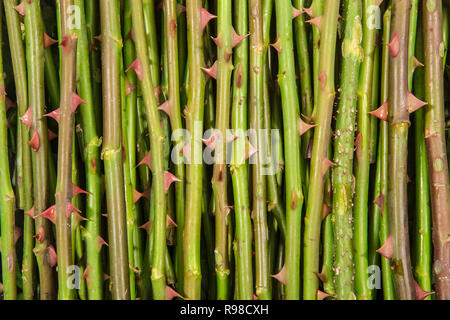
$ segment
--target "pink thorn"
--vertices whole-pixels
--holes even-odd
[[[43,243],[43,242],[45,238],[45,229],[41,224],[38,229],[38,232],[33,236],[39,243]]]
[[[326,173],[330,167],[335,166],[335,162],[334,164],[332,161],[325,157],[323,160],[322,165],[322,176],[325,176]]]
[[[35,152],[39,151],[40,145],[40,139],[38,131],[37,132],[36,128],[33,134],[32,138],[28,143],[28,144]]]
[[[206,147],[211,148],[209,149],[214,150],[215,148],[215,133],[213,133],[213,135],[212,133],[208,139],[201,139],[203,143],[204,143]]]
[[[284,285],[286,285],[286,265],[284,265],[280,272],[278,274],[274,275],[271,276],[276,279],[281,283]]]
[[[23,0],[20,4],[14,7],[14,8],[21,16],[25,16],[26,10],[25,4],[25,0]]]
[[[323,300],[328,297],[330,297],[330,295],[320,290],[317,290],[317,300]]]
[[[166,298],[166,300],[172,300],[176,297],[183,299],[185,299],[171,287],[167,285],[166,286],[165,292]]]
[[[257,150],[249,141],[247,144],[248,148],[246,148],[245,160],[247,160],[249,159],[258,152],[258,148]]]
[[[73,203],[69,201],[68,203],[67,201],[66,208],[66,217],[69,218],[71,217],[72,213],[76,212],[77,213],[81,213],[81,211],[72,204]]]
[[[71,107],[72,113],[75,113],[77,109],[80,104],[88,104],[82,99],[81,98],[77,93],[73,92],[72,94],[71,101]]]
[[[222,47],[222,41],[220,35],[215,38],[211,36],[211,38],[217,47],[220,48]]]
[[[110,275],[109,275],[105,273],[104,272],[104,277],[103,275],[104,281],[105,281],[110,279]]]
[[[372,202],[379,208],[381,213],[383,213],[384,209],[385,202],[385,198],[383,194],[384,193],[380,193],[376,199]]]
[[[208,12],[206,9],[202,8],[201,9],[201,24],[202,32],[203,32],[205,28],[209,21],[215,18],[217,18],[218,17]]]
[[[150,154],[150,150],[138,164],[137,167],[139,167],[139,166],[144,164],[148,166],[148,168],[152,169],[151,168],[151,163]]]
[[[253,300],[259,300],[259,297],[255,294],[253,294]]]
[[[375,251],[377,252],[386,258],[390,260],[393,256],[393,241],[392,234],[390,234],[388,238],[384,244],[378,249]]]
[[[303,8],[303,12],[305,13],[310,17],[312,17],[313,16],[313,12],[312,8]]]
[[[33,206],[32,208],[27,211],[24,212],[24,214],[29,216],[30,217],[34,219],[35,211],[35,207]]]
[[[282,51],[281,42],[280,38],[277,38],[276,42],[272,44],[269,44],[279,53],[283,52]]]
[[[46,258],[48,263],[52,268],[56,266],[57,262],[57,254],[53,245],[49,245],[51,246],[47,247],[46,254]]]
[[[322,21],[323,17],[321,16],[323,15],[319,16],[315,18],[305,21],[307,23],[309,23],[316,26],[319,30],[321,29]]]
[[[131,84],[126,78],[126,96],[130,95],[136,88],[137,87],[133,84]]]
[[[201,68],[207,75],[215,79],[216,79],[217,73],[217,61],[215,61],[213,65],[209,68]]]
[[[168,215],[166,215],[166,227],[172,226],[177,227],[178,227],[178,226],[172,218]]]
[[[73,184],[73,196],[76,196],[80,194],[88,194],[90,193],[86,191],[77,186],[78,185]]]
[[[400,41],[399,37],[397,33],[395,33],[395,34],[391,42],[391,43],[388,44],[389,49],[392,56],[393,57],[397,57],[399,53],[400,49]]]
[[[430,295],[434,293],[435,292],[429,292],[422,289],[418,283],[414,280],[415,290],[416,300],[424,300]]]
[[[166,100],[165,102],[158,107],[158,110],[165,112],[170,118],[170,100]]]
[[[241,36],[237,34],[234,28],[232,28],[232,46],[233,48],[240,44],[243,40],[249,36],[249,34]]]
[[[97,240],[98,250],[100,251],[104,244],[105,245],[109,247],[108,243],[100,236],[97,236]]]
[[[186,159],[188,165],[189,164],[191,163],[191,145],[190,143],[186,143],[182,149],[181,148],[181,152]]]
[[[46,49],[51,46],[55,44],[56,42],[57,44],[57,41],[49,36],[45,31],[44,33],[44,48]]]
[[[304,12],[304,11],[298,9],[294,7],[292,7],[292,18],[294,19],[296,18]]]
[[[55,205],[52,206],[40,214],[36,216],[35,217],[35,218],[40,217],[46,218],[55,224],[56,223],[55,218],[56,218],[56,214]]]
[[[152,226],[152,222],[151,220],[147,222],[140,226],[139,228],[146,230],[146,231],[148,234],[151,230]]]
[[[81,279],[83,281],[85,278],[88,282],[89,280],[88,281],[89,273],[89,265],[87,265],[83,272]]]
[[[31,108],[28,108],[28,109],[25,114],[21,117],[20,118],[20,119],[23,123],[24,124],[30,128],[32,127],[32,113]]]
[[[424,106],[427,105],[427,102],[422,101],[416,97],[410,92],[408,92],[408,97],[407,95],[408,103],[408,109],[409,113],[412,113]]]
[[[414,66],[414,69],[418,67],[424,67],[424,64],[419,61],[414,55],[412,58]]]
[[[165,171],[164,174],[164,187],[166,195],[172,183],[177,182],[181,182],[181,180],[176,177],[176,176],[171,173],[167,171]]]
[[[142,81],[142,76],[143,70],[142,63],[139,57],[138,56],[128,68],[125,72],[127,72],[130,70],[134,70],[136,74],[140,81]]]
[[[313,125],[306,123],[299,117],[298,120],[298,131],[300,136],[302,136],[308,131],[317,125]]]
[[[70,50],[72,44],[72,40],[71,36],[67,35],[65,36],[64,36],[61,42],[60,46],[62,47],[64,54],[67,54]]]
[[[44,115],[45,116],[52,118],[58,122],[59,124],[61,113],[61,112],[60,108],[59,108],[49,113]]]
[[[133,203],[137,203],[143,196],[143,193],[138,192],[137,190],[133,188]]]
[[[388,101],[386,101],[382,106],[375,110],[368,113],[384,121],[387,121],[388,119]]]
[[[48,136],[48,140],[51,141],[55,140],[58,136],[58,135],[49,129],[47,129]]]

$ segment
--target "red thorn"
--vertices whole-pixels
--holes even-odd
[[[73,184],[73,196],[76,196],[80,194],[88,194],[90,193],[86,191],[77,186],[78,185]]]
[[[209,68],[201,68],[207,75],[215,79],[216,79],[217,73],[217,61],[215,61],[213,65]]]
[[[20,4],[14,7],[14,8],[21,16],[25,16],[26,10],[25,4],[25,0],[23,0]]]
[[[215,148],[215,133],[213,133],[213,135],[212,133],[208,139],[201,139],[203,143],[204,143],[206,147],[211,148],[209,149],[214,150]]]
[[[380,193],[376,199],[372,202],[380,209],[381,214],[382,212],[383,214],[385,202],[385,198],[383,194],[384,193]]]
[[[66,217],[69,218],[71,217],[72,213],[76,212],[77,213],[81,213],[81,211],[79,209],[75,207],[71,201],[68,201],[66,205]]]
[[[435,292],[429,292],[422,289],[418,283],[414,280],[415,290],[416,300],[424,300],[430,295],[434,293]]]
[[[37,132],[36,128],[33,134],[32,138],[28,143],[28,144],[35,152],[39,151],[40,145],[40,139],[38,131]]]
[[[317,17],[316,17],[312,19],[306,21],[304,22],[309,23],[316,26],[320,31],[321,29],[321,28],[323,16],[322,15]]]
[[[283,52],[282,51],[281,42],[280,38],[277,38],[276,42],[272,44],[269,44],[279,53]]]
[[[292,18],[294,19],[296,18],[304,12],[304,11],[298,9],[294,7],[292,7]]]
[[[378,249],[375,251],[377,252],[386,258],[390,260],[393,256],[393,241],[392,234],[390,234],[388,238],[382,246]]]
[[[18,240],[19,240],[23,233],[22,229],[20,227],[16,226],[14,228],[14,243],[16,244]]]
[[[61,42],[60,46],[62,47],[64,54],[67,54],[70,50],[72,44],[72,40],[71,36],[67,35],[65,36],[64,36]]]
[[[276,279],[281,283],[284,285],[286,285],[286,266],[285,264],[278,274],[272,275],[272,277]]]
[[[318,81],[319,79],[320,88],[323,89],[326,87],[327,81],[327,74],[324,70],[319,76]]]
[[[167,193],[172,183],[177,182],[181,182],[181,180],[176,177],[176,176],[171,173],[167,171],[165,171],[164,174],[164,185],[165,193]]]
[[[424,106],[427,105],[427,102],[422,101],[414,96],[411,92],[408,92],[408,97],[407,95],[408,103],[408,109],[409,113],[412,113]]]
[[[165,112],[170,118],[170,100],[166,100],[165,102],[158,107],[158,110]]]
[[[249,34],[248,34],[241,36],[237,34],[234,28],[232,28],[232,46],[233,48],[240,44],[243,40],[249,36]]]
[[[40,217],[46,218],[55,224],[56,222],[55,220],[56,216],[55,205],[53,205],[46,210],[40,214],[35,216],[35,218]]]
[[[137,167],[139,167],[139,166],[144,164],[148,166],[148,168],[152,169],[151,168],[151,163],[150,154],[150,150],[138,164]]]
[[[310,17],[312,17],[313,16],[313,12],[312,8],[303,8],[303,12],[305,13]]]
[[[51,246],[47,247],[46,254],[46,258],[48,263],[52,268],[56,266],[57,262],[57,254],[53,245],[49,245]]]
[[[323,300],[328,297],[330,297],[330,295],[320,290],[317,290],[317,300]]]
[[[330,206],[325,203],[323,203],[322,216],[322,220],[323,220],[331,213],[332,209]]]
[[[255,294],[253,294],[253,300],[259,300],[259,297]]]
[[[297,122],[298,127],[298,131],[300,136],[301,136],[311,129],[317,125],[313,125],[306,123],[299,117],[298,120],[298,124]]]
[[[57,44],[57,41],[49,36],[45,31],[44,33],[44,48],[46,49],[51,46],[55,44],[56,42]]]
[[[73,114],[74,112],[75,114],[76,110],[80,104],[88,104],[82,99],[81,98],[77,93],[73,92],[72,94],[71,103],[71,108]]]
[[[58,122],[59,124],[61,113],[61,112],[60,108],[59,108],[49,113],[44,115],[45,116],[52,118]]]
[[[140,81],[142,81],[142,76],[143,70],[142,63],[139,57],[135,59],[125,72],[127,72],[130,70],[134,70],[136,74]]]
[[[105,245],[109,247],[108,243],[100,236],[97,236],[97,240],[98,250],[100,251],[104,244]]]
[[[20,119],[23,123],[24,124],[30,128],[32,127],[32,113],[31,108],[28,108],[28,109],[25,114],[21,117],[20,118]]]
[[[217,18],[218,17],[208,12],[206,9],[202,8],[201,9],[201,24],[202,32],[203,32],[205,28],[209,21],[215,18]]]
[[[186,159],[187,163],[190,164],[191,162],[191,145],[192,144],[188,143],[184,145],[184,146],[181,150],[181,152]]]
[[[132,84],[126,79],[126,96],[127,96],[133,92],[136,88],[136,85]]]
[[[51,141],[55,140],[58,136],[58,135],[49,129],[47,129],[48,136],[48,140]]]
[[[392,56],[392,57],[396,57],[398,54],[400,50],[400,41],[399,37],[397,33],[396,32],[392,40],[388,45],[390,52]]]
[[[35,207],[33,206],[32,208],[27,211],[24,212],[24,214],[29,216],[30,217],[34,219],[35,211]]]
[[[43,242],[45,238],[45,229],[41,224],[38,229],[38,232],[33,236],[39,243],[43,243]]]
[[[322,175],[323,177],[331,166],[335,166],[335,162],[334,164],[332,161],[325,157],[323,160],[322,165]]]
[[[181,295],[174,290],[171,286],[166,285],[165,294],[166,296],[166,300],[172,300],[176,297],[183,299],[184,299]]]
[[[150,219],[149,221],[140,226],[139,228],[146,230],[147,233],[150,233],[152,226],[152,222]]]
[[[168,215],[166,215],[166,227],[172,226],[177,227],[178,227],[178,226],[172,218]]]
[[[382,106],[375,110],[368,113],[384,121],[387,121],[388,119],[388,101],[386,101]]]

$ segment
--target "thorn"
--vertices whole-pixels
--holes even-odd
[[[89,283],[88,276],[89,278],[89,265],[87,265],[84,270],[82,275],[81,280],[82,282],[85,278]]]
[[[174,290],[171,286],[166,285],[165,294],[166,296],[166,300],[172,300],[176,297],[183,299],[184,299],[181,295]]]
[[[35,207],[33,206],[32,208],[27,211],[24,212],[24,214],[29,216],[30,217],[34,219],[35,217],[34,218],[35,212]]]
[[[230,52],[227,50],[225,50],[224,55],[225,61],[228,62],[229,62],[232,56],[232,52]]]
[[[97,236],[97,240],[98,250],[100,251],[104,244],[105,245],[109,247],[108,243],[100,236]]]
[[[6,97],[6,111],[7,111],[12,108],[15,107],[16,107],[16,105],[10,98]]]
[[[418,283],[414,279],[415,290],[416,300],[424,300],[430,295],[434,293],[435,292],[429,292],[422,289]]]
[[[419,61],[415,56],[412,56],[412,60],[414,67],[414,69],[418,67],[424,67],[424,64]]]
[[[147,233],[150,233],[152,226],[152,222],[150,219],[149,221],[139,227],[140,228],[146,230]]]
[[[304,22],[309,23],[316,26],[320,31],[321,29],[322,21],[323,17],[321,14],[320,16],[313,18]]]
[[[322,273],[315,272],[314,273],[319,280],[323,283],[325,283],[327,279],[327,278],[324,273],[320,272]]]
[[[417,110],[426,105],[427,105],[427,102],[422,101],[416,97],[410,92],[408,92],[408,97],[407,95],[408,103],[408,109],[409,113],[412,113]]]
[[[125,72],[127,72],[130,70],[134,70],[136,74],[140,81],[142,81],[142,76],[143,70],[142,63],[139,57],[137,57],[128,68],[127,68]]]
[[[253,294],[253,300],[259,300],[259,297],[255,294]]]
[[[189,164],[191,163],[191,145],[190,143],[186,143],[182,149],[181,148],[181,152],[186,159],[188,165]]]
[[[217,47],[217,48],[221,48],[222,47],[222,43],[221,36],[219,35],[215,38],[211,36],[211,38]]]
[[[241,36],[237,34],[234,28],[232,28],[232,46],[233,48],[240,44],[243,40],[249,36],[249,34],[248,34]]]
[[[54,140],[59,136],[51,130],[49,129],[47,129],[48,137],[48,139],[50,142]]]
[[[126,96],[127,96],[133,92],[136,88],[136,85],[130,83],[127,78],[125,78],[126,92]]]
[[[292,19],[294,19],[301,15],[304,11],[298,9],[294,7],[292,7]]]
[[[323,300],[328,297],[330,297],[330,295],[320,290],[317,290],[317,300]]]
[[[397,57],[399,53],[400,49],[400,41],[399,37],[397,33],[396,32],[392,40],[388,45],[390,52],[392,56],[393,57]]]
[[[68,35],[67,35],[65,36],[64,36],[60,44],[61,48],[62,47],[64,54],[66,54],[70,51],[72,44],[72,37]]]
[[[384,209],[385,202],[385,198],[383,194],[384,193],[380,193],[376,199],[372,202],[380,209],[381,214],[383,213]]]
[[[49,113],[44,115],[45,116],[52,118],[58,122],[59,124],[61,114],[60,110],[61,112],[60,108],[59,108]]]
[[[202,32],[203,32],[205,28],[209,21],[215,18],[217,18],[218,17],[208,12],[206,9],[202,8],[201,9],[201,24]]]
[[[100,42],[102,42],[102,35],[101,34],[99,35],[94,37],[94,39],[95,39]]]
[[[151,165],[150,152],[150,150],[138,164],[136,167],[140,167],[139,166],[144,164],[147,165],[150,170],[151,170]]]
[[[23,123],[24,124],[30,128],[32,127],[32,114],[31,107],[29,107],[25,114],[21,117],[20,118],[20,119]]]
[[[303,8],[303,12],[305,13],[310,17],[312,17],[313,16],[313,12],[312,8]]]
[[[80,214],[76,212],[72,214],[72,220],[71,222],[74,230],[77,229],[81,221],[87,221],[88,219],[80,215]]]
[[[271,44],[270,45],[279,53],[283,52],[282,51],[281,44],[281,39],[278,37],[275,43]]]
[[[137,203],[143,196],[143,193],[141,193],[135,189],[133,187],[133,203]]]
[[[247,139],[246,144],[246,151],[244,159],[247,160],[249,159],[258,152],[258,148],[257,150]]]
[[[110,275],[109,275],[105,273],[104,273],[103,277],[104,281],[109,280],[110,279]]]
[[[0,86],[0,97],[3,97],[7,95],[4,87],[2,86]]]
[[[382,246],[378,249],[375,251],[377,252],[386,258],[390,260],[393,256],[393,243],[392,234],[390,234],[388,238]]]
[[[55,44],[56,42],[57,44],[57,41],[49,36],[46,32],[42,33],[44,34],[44,49],[46,49],[51,46]]]
[[[39,151],[40,145],[40,139],[39,134],[37,130],[36,128],[33,134],[32,138],[28,143],[28,144],[35,152]]]
[[[165,102],[160,105],[157,109],[164,112],[165,113],[170,117],[170,100],[166,100]]]
[[[154,93],[156,101],[159,102],[160,98],[160,86],[157,86],[153,88]]]
[[[320,86],[320,87],[322,90],[326,87],[327,81],[327,75],[325,71],[323,71],[319,76],[318,78]]]
[[[40,214],[34,217],[36,218],[41,217],[46,218],[55,224],[56,224],[55,217],[56,216],[55,205],[53,205],[46,210]]]
[[[368,113],[384,121],[387,121],[388,119],[388,101],[386,101],[382,106],[375,110]]]
[[[39,243],[43,243],[43,242],[45,238],[45,229],[41,224],[38,229],[38,232],[32,237],[35,238]]]
[[[76,212],[77,213],[81,213],[81,211],[77,208],[75,207],[71,201],[68,201],[66,205],[66,217],[69,218],[71,217],[72,213]]]
[[[324,157],[322,164],[322,176],[326,176],[325,175],[330,167],[333,166],[335,166],[335,163],[330,160],[326,157]]]
[[[284,285],[286,285],[286,264],[284,264],[282,268],[278,274],[272,275],[272,277],[278,280],[278,281]]]
[[[176,177],[176,176],[171,173],[167,171],[165,171],[164,174],[164,188],[166,195],[172,183],[177,182],[181,182],[181,180]]]
[[[84,190],[77,186],[78,185],[73,184],[73,196],[76,196],[80,194],[90,194],[90,193]]]
[[[82,99],[81,99],[77,93],[73,92],[72,94],[71,101],[71,107],[72,113],[75,113],[77,109],[80,104],[88,104]]]
[[[51,246],[47,247],[46,254],[46,259],[48,263],[52,268],[56,266],[57,262],[57,255],[55,249],[53,245],[49,245]]]
[[[135,41],[132,27],[129,32],[126,36],[124,40],[124,41],[131,40],[134,42]]]
[[[201,68],[207,75],[215,79],[216,79],[217,73],[217,61],[215,61],[213,65],[209,68]]]
[[[177,10],[178,12],[176,13],[180,14],[184,12],[186,12],[186,7],[184,5],[180,4],[177,5]]]
[[[173,227],[178,227],[178,226],[172,218],[168,215],[166,215],[166,227],[175,226]]]
[[[323,203],[322,216],[322,220],[326,220],[324,219],[331,213],[332,209],[330,206],[325,203]]]
[[[14,8],[21,16],[25,16],[26,10],[25,4],[25,0],[23,0],[20,4],[14,7]]]
[[[304,122],[301,118],[300,116],[298,119],[298,124],[297,122],[298,127],[298,131],[300,136],[302,136],[308,131],[317,125],[312,125]]]

